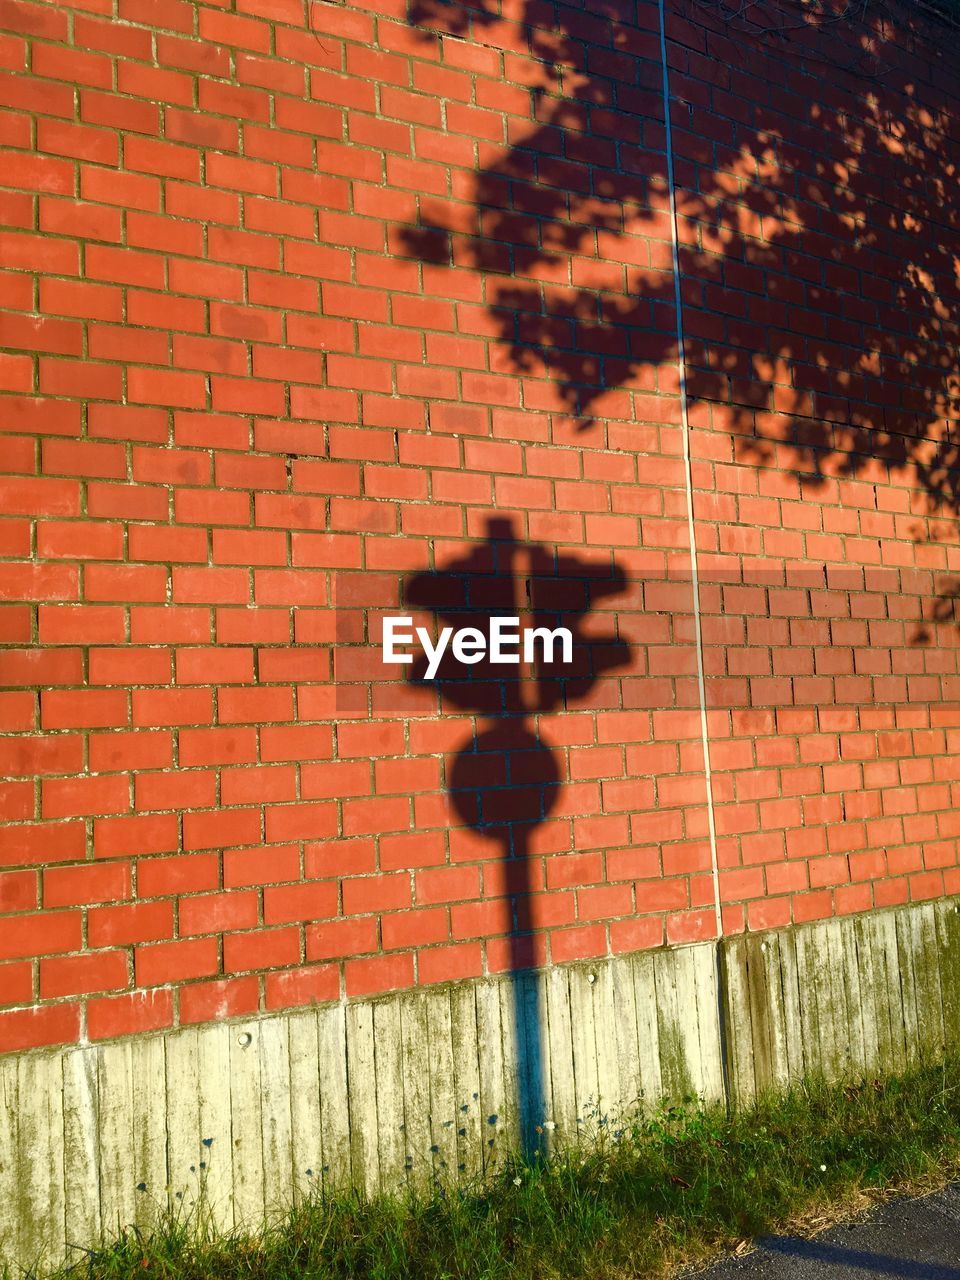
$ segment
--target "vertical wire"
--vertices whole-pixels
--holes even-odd
[[[679,229],[676,196],[671,115],[671,100],[666,39],[665,0],[658,0],[667,173],[671,228],[677,345],[683,457],[685,473],[696,657],[707,813],[717,939],[723,937],[716,830],[706,698],[698,557],[695,535],[694,505],[690,437],[689,411],[679,249]]]

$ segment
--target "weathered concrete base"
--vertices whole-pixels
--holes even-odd
[[[299,1195],[356,1185],[368,1193],[483,1176],[525,1143],[547,1150],[594,1141],[649,1105],[690,1096],[744,1101],[813,1072],[836,1078],[898,1070],[960,1046],[960,906],[950,901],[727,940],[724,944],[669,949],[547,971],[277,1014],[99,1045],[0,1058],[0,1257],[24,1265],[55,1261],[125,1224],[149,1227],[161,1207],[206,1212],[219,1227],[254,1226]]]
[[[866,1078],[895,1073],[942,1060],[945,1052],[960,1050],[960,899],[947,899],[781,930],[726,939],[720,951],[724,997],[730,1101],[748,1103],[760,1092],[781,1091],[804,1076],[820,1075],[830,1080]]]

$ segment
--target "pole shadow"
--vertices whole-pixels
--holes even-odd
[[[588,693],[605,672],[628,662],[629,646],[617,634],[589,635],[582,628],[584,617],[605,597],[623,592],[627,575],[611,560],[606,565],[517,540],[511,519],[497,517],[488,521],[486,540],[442,569],[413,576],[404,586],[404,605],[432,613],[440,625],[474,629],[489,639],[495,618],[519,618],[521,630],[567,628],[572,638],[570,650],[538,648],[532,662],[506,667],[492,663],[487,655],[467,665],[448,649],[432,679],[428,679],[425,657],[412,664],[408,678],[415,686],[436,688],[443,711],[467,711],[475,717],[473,731],[447,764],[446,789],[456,816],[467,827],[497,845],[504,887],[502,930],[508,944],[506,962],[513,989],[514,1036],[517,1049],[517,1110],[521,1152],[528,1163],[544,1152],[543,1131],[550,1099],[543,1040],[545,1015],[534,970],[546,963],[537,904],[536,834],[559,804],[565,778],[560,756],[541,735],[542,715],[565,709]]]

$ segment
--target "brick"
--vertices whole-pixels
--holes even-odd
[[[25,871],[0,873],[0,910],[6,913],[35,909],[37,905],[37,879],[35,873]]]
[[[264,889],[264,922],[269,925],[328,918],[336,914],[338,907],[338,890],[334,881],[308,884],[280,886]]]
[[[610,926],[611,949],[616,953],[636,951],[660,946],[663,941],[663,921],[655,916],[637,919],[612,922]]]
[[[90,683],[99,685],[162,684],[170,682],[172,669],[170,651],[162,648],[153,649],[129,646],[121,648],[97,648],[89,650],[89,673]]]
[[[164,567],[93,565],[88,568],[84,581],[86,599],[93,601],[112,601],[128,603],[162,602],[167,597],[168,572]]]
[[[332,1001],[338,999],[340,988],[340,979],[337,967],[332,965],[317,965],[281,972],[267,973],[265,980],[265,1002],[268,1009],[285,1008]]]
[[[6,964],[0,970],[0,990],[3,994],[0,998],[0,1004],[9,1005],[26,1005],[31,1003],[34,995],[33,974],[33,964],[29,962],[15,962]]]
[[[54,778],[44,780],[42,787],[42,816],[46,819],[51,819],[100,814],[121,813],[129,809],[130,805],[128,780],[122,776]]]
[[[413,979],[413,958],[410,952],[401,954],[350,960],[344,965],[347,996],[371,995],[390,990],[410,986]]]
[[[402,911],[383,916],[381,924],[381,937],[384,950],[407,949],[413,946],[429,944],[448,940],[450,933],[450,924],[445,910],[441,908],[433,908],[424,910]]]
[[[281,846],[268,849],[238,849],[226,850],[223,855],[223,882],[225,888],[251,886],[300,880],[300,855],[298,845]]]
[[[77,1004],[65,1003],[4,1011],[0,1010],[0,1051],[9,1052],[75,1042],[78,1038],[80,1026],[80,1010]]]
[[[43,878],[43,904],[45,908],[76,906],[119,901],[129,898],[131,893],[130,866],[126,863],[111,863],[72,867],[58,867],[46,871]]]
[[[100,484],[93,482],[87,484],[87,495],[88,509],[91,515],[100,518],[147,518],[162,519],[166,514],[166,496],[160,489],[130,484]]]
[[[173,911],[170,902],[156,902],[92,908],[88,914],[88,943],[94,947],[114,946],[170,938],[173,934]]]
[[[42,959],[40,963],[40,996],[46,1000],[126,988],[129,984],[127,958],[124,951],[112,950],[69,956]]]
[[[418,952],[418,974],[421,983],[426,984],[451,981],[480,977],[483,971],[483,956],[481,947],[478,941],[447,946],[426,948]]]
[[[257,1010],[259,1002],[259,988],[256,976],[222,979],[212,982],[202,982],[190,983],[181,989],[179,999],[180,1022],[186,1025],[252,1013]]]
[[[409,874],[399,873],[351,879],[344,882],[344,912],[349,915],[385,910],[407,909],[411,904],[411,887]]]
[[[424,905],[434,903],[449,902],[478,897],[480,892],[480,884],[477,868],[463,867],[445,867],[419,871],[416,876],[416,895],[418,904]]]
[[[160,897],[176,894],[201,892],[217,888],[219,880],[219,867],[217,857],[211,854],[197,854],[152,858],[138,864],[137,877],[138,892],[141,898]]]
[[[0,566],[0,600],[74,600],[79,594],[77,572],[72,566],[5,563]]]
[[[371,918],[348,920],[340,919],[306,926],[306,957],[308,961],[332,959],[377,951],[378,943],[376,919]]]
[[[180,931],[182,935],[189,935],[221,932],[232,929],[250,928],[256,925],[258,916],[257,894],[249,892],[229,892],[217,894],[207,894],[190,897],[180,903]]]
[[[555,964],[573,960],[590,958],[604,954],[606,947],[606,932],[601,925],[588,925],[552,931],[550,938],[551,953]]]
[[[224,969],[229,972],[287,966],[297,963],[300,957],[300,931],[296,928],[268,929],[247,933],[233,933],[225,935],[223,943],[224,955]]]
[[[75,735],[43,736],[23,735],[14,737],[5,737],[0,744],[0,760],[7,779],[48,774],[70,774],[82,769],[82,739]]]
[[[136,808],[141,811],[172,809],[191,807],[213,807],[216,797],[216,776],[211,770],[193,770],[187,773],[165,772],[139,774],[135,776],[135,788]]]
[[[89,1000],[87,1004],[87,1024],[89,1037],[95,1041],[119,1036],[158,1030],[173,1025],[173,998],[171,990],[161,989],[153,991],[135,991],[123,996],[105,997]]]
[[[123,530],[118,524],[103,523],[86,520],[82,523],[63,521],[46,521],[37,525],[37,554],[43,558],[89,559],[98,560],[120,560],[123,555]]]
[[[323,839],[335,834],[337,823],[336,807],[333,803],[320,802],[309,804],[294,804],[269,807],[266,811],[266,838],[270,842],[304,839]]]
[[[128,393],[132,401],[172,407],[201,408],[207,403],[206,385],[202,375],[177,371],[131,369],[128,375]]]
[[[221,688],[218,698],[218,713],[222,724],[246,723],[253,722],[260,723],[293,720],[293,690],[276,687],[256,688]]]
[[[146,987],[156,986],[214,975],[219,970],[219,948],[214,938],[199,938],[190,940],[180,940],[136,947],[135,956],[135,972],[138,985]]]
[[[155,643],[159,641],[177,641],[192,643],[209,641],[211,637],[209,612],[201,609],[163,606],[155,608],[140,608],[131,610],[131,639],[138,643]]]
[[[253,729],[231,728],[186,729],[180,734],[180,761],[183,766],[251,763],[257,759],[256,733]]]
[[[134,689],[132,695],[132,723],[136,726],[193,725],[212,721],[213,705],[210,689]]]
[[[41,695],[41,721],[43,729],[123,727],[127,721],[127,700],[124,692],[109,690],[76,690],[68,691],[46,690]]]
[[[261,838],[261,817],[259,809],[249,808],[245,809],[234,808],[227,810],[219,810],[208,813],[186,813],[183,820],[183,844],[185,849],[189,850],[219,847],[223,844],[258,844]]]
[[[34,865],[73,860],[83,857],[85,852],[85,831],[83,822],[68,822],[56,824],[26,822],[15,826],[11,825],[0,831],[0,866]]]
[[[79,910],[14,915],[5,919],[3,933],[0,939],[0,960],[55,954],[79,950],[81,943],[81,918]]]
[[[220,683],[245,683],[252,682],[254,675],[253,651],[249,649],[222,650],[212,646],[192,649],[180,648],[176,655],[176,669],[178,684],[206,684],[209,678],[211,661],[217,661],[217,673]]]
[[[210,154],[207,160],[207,181],[213,185],[248,193],[274,197],[278,194],[277,175],[274,166],[225,155]]]

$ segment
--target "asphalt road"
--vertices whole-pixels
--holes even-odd
[[[756,1253],[725,1260],[700,1273],[697,1280],[876,1280],[887,1277],[898,1280],[960,1280],[960,1182],[938,1193],[917,1200],[897,1199],[875,1209],[866,1217],[854,1223],[837,1226],[810,1240],[786,1236],[760,1239]]]

